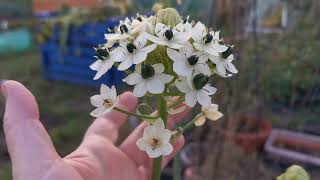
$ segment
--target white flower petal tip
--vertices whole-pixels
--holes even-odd
[[[118,98],[115,86],[113,86],[110,88],[107,86],[103,84],[102,83],[100,90],[100,94],[92,96],[90,99],[91,103],[96,109],[90,113],[91,116],[96,117],[101,117],[112,110],[117,104],[119,98]]]
[[[152,158],[156,158],[162,156],[166,156],[172,153],[173,149],[173,147],[170,143],[170,138],[171,140],[172,133],[170,130],[166,129],[164,125],[163,120],[159,118],[153,123],[148,125],[144,130],[143,137],[137,140],[136,144],[141,151],[145,151],[151,159]]]

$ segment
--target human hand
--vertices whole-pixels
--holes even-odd
[[[145,122],[135,129],[122,144],[118,147],[114,145],[118,136],[118,129],[127,121],[127,116],[116,111],[109,112],[104,118],[97,118],[87,131],[81,144],[76,150],[69,155],[63,158],[58,155],[45,129],[39,119],[39,113],[38,106],[33,95],[20,83],[13,81],[4,81],[0,83],[2,93],[6,99],[6,109],[4,117],[4,128],[8,149],[12,163],[13,179],[16,180],[129,180],[145,180],[150,179],[152,170],[152,161],[145,152],[139,150],[136,144],[137,139],[142,137],[143,131],[146,124]],[[129,111],[133,111],[137,104],[137,98],[128,92],[120,95],[119,106]],[[181,136],[174,146],[174,151],[168,156],[164,157],[163,164],[163,168],[182,147],[185,139]],[[171,128],[187,114],[187,110],[179,114],[169,117],[168,127]]]

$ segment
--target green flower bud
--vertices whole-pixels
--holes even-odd
[[[310,176],[308,174],[302,167],[297,165],[294,165],[290,167],[286,170],[286,172],[279,176],[278,176],[276,180],[310,180]]]
[[[198,75],[194,76],[193,81],[194,87],[196,90],[200,90],[201,89],[208,83],[209,79],[209,77],[204,75],[205,74],[199,73],[201,74],[196,74]]]
[[[156,22],[158,23],[162,23],[166,25],[172,27],[174,27],[178,24],[182,22],[182,20],[179,14],[176,9],[172,8],[168,8],[164,9],[161,9],[157,12],[156,17]]]
[[[154,76],[155,72],[154,68],[150,65],[148,64],[144,64],[143,66],[142,64],[141,70],[141,74],[143,79],[147,79],[153,76]]]

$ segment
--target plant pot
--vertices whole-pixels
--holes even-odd
[[[245,153],[250,154],[250,153],[262,151],[265,143],[272,130],[272,126],[270,122],[263,119],[258,119],[257,117],[245,115],[242,115],[230,118],[230,121],[234,121],[238,120],[242,123],[252,127],[256,127],[257,131],[255,132],[239,132],[232,130],[223,130],[222,132],[225,138],[235,143],[241,147],[244,151]]]
[[[280,161],[284,163],[296,163],[298,162],[307,165],[315,166],[320,167],[320,137],[318,136],[308,134],[304,133],[290,131],[286,130],[274,129],[268,139],[266,144],[264,148],[267,155],[271,158]]]

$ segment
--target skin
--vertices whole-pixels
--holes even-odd
[[[16,180],[106,180],[145,180],[150,179],[152,170],[152,160],[148,158],[147,154],[139,150],[136,145],[137,139],[141,137],[146,123],[141,124],[125,139],[119,147],[115,145],[118,135],[118,130],[127,120],[127,115],[114,111],[110,112],[104,117],[96,119],[88,129],[79,147],[73,152],[65,157],[60,157],[56,151],[48,134],[39,119],[40,118],[38,106],[34,97],[22,84],[14,81],[2,81],[1,86],[1,91],[6,100],[6,109],[4,117],[4,130],[7,144],[12,163],[13,179]],[[119,105],[120,107],[129,111],[134,111],[138,101],[129,91],[120,96]],[[182,135],[174,145],[174,151],[168,156],[164,157],[163,164],[163,168],[182,147],[184,143],[184,139]],[[187,114],[187,111],[169,117],[168,126],[170,129]]]

